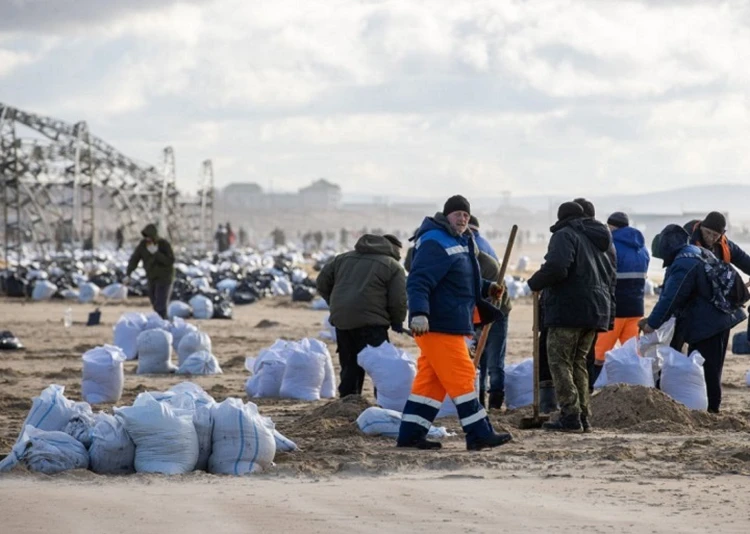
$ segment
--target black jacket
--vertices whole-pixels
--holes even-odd
[[[533,291],[545,290],[544,307],[544,327],[587,328],[605,332],[610,326],[614,311],[614,282],[616,278],[616,270],[611,257],[613,248],[611,234],[605,225],[591,218],[574,218],[561,220],[549,229],[553,232],[543,266],[527,282]]]

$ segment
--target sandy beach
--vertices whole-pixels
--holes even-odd
[[[592,400],[594,434],[569,435],[519,430],[516,425],[528,409],[491,415],[494,425],[514,433],[514,443],[496,450],[466,453],[457,420],[438,421],[460,436],[445,439],[442,451],[427,452],[396,449],[391,439],[362,436],[352,420],[374,400],[369,379],[362,399],[308,403],[289,400],[257,399],[262,414],[273,418],[279,430],[300,445],[301,452],[276,454],[276,466],[270,473],[244,478],[219,477],[198,472],[178,477],[140,475],[109,477],[78,470],[51,477],[19,471],[0,476],[0,519],[4,532],[21,533],[53,529],[57,532],[162,532],[168,528],[186,533],[266,531],[274,527],[293,531],[328,532],[340,527],[356,532],[513,532],[544,529],[559,532],[747,532],[750,526],[750,389],[744,385],[750,357],[728,354],[724,375],[724,404],[721,416],[693,413],[652,393],[645,397],[626,387],[599,392]],[[51,383],[64,384],[67,397],[80,401],[81,355],[89,348],[112,341],[112,324],[126,311],[149,311],[145,300],[133,299],[121,304],[101,303],[102,325],[89,328],[83,324],[92,306],[56,301],[41,304],[7,299],[0,302],[0,323],[27,345],[24,351],[0,353],[0,453],[7,453],[16,439],[35,395]],[[234,321],[196,321],[210,335],[224,375],[192,378],[218,401],[233,396],[245,399],[245,359],[280,338],[295,339],[319,334],[325,313],[282,297],[235,309]],[[517,362],[531,355],[531,302],[516,300],[510,321],[508,362]],[[130,404],[142,390],[164,390],[186,378],[178,376],[135,375],[137,362],[126,362],[126,383],[121,405]],[[66,331],[61,320],[67,306],[73,307],[74,325]],[[396,335],[394,343],[416,353],[412,339]],[[335,344],[328,345],[335,359]]]

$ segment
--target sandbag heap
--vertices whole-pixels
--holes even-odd
[[[32,471],[53,474],[72,469],[89,469],[100,474],[125,474],[136,472],[171,474],[184,474],[197,470],[205,470],[211,473],[239,475],[259,473],[272,467],[276,451],[297,451],[296,444],[276,431],[270,418],[261,416],[256,405],[231,397],[219,404],[199,386],[190,382],[183,382],[164,392],[146,392],[139,394],[132,406],[114,407],[114,415],[101,412],[94,414],[87,403],[76,403],[64,397],[64,387],[56,385],[49,386],[36,398],[19,437],[10,454],[0,464],[0,472],[8,471],[20,464]]]
[[[299,341],[290,341],[278,340],[270,347],[261,351],[256,358],[247,357],[245,367],[254,374],[246,381],[246,391],[248,396],[253,398],[270,397],[290,398],[308,401],[315,401],[324,398],[332,398],[336,396],[336,383],[332,359],[326,345],[317,339],[305,338]]]

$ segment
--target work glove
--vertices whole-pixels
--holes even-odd
[[[505,281],[500,284],[496,282],[492,282],[489,287],[488,294],[492,299],[497,300],[504,294],[506,290],[505,285]]]
[[[429,330],[429,324],[428,317],[423,315],[413,317],[410,324],[410,328],[412,332],[415,336],[426,334]]]
[[[147,250],[150,254],[155,254],[158,250],[158,245],[154,244],[151,244],[146,246]]]

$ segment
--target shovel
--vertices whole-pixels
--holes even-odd
[[[533,296],[533,405],[532,403],[533,412],[531,417],[525,417],[520,420],[519,425],[519,429],[528,429],[541,428],[542,424],[549,420],[549,416],[540,414],[540,399],[539,376],[540,359],[539,352],[540,347],[539,324],[539,293],[534,291]]]

